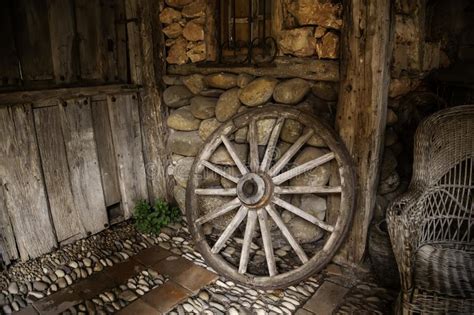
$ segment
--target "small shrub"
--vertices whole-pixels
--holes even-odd
[[[134,215],[133,213],[134,223],[135,227],[141,232],[151,234],[159,234],[161,228],[171,223],[177,223],[180,219],[180,211],[176,206],[171,206],[167,203],[161,200],[156,200],[154,206],[151,206],[146,200],[141,200],[137,202],[134,208]]]

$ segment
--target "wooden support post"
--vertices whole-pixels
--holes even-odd
[[[283,5],[282,1],[275,1],[272,6],[271,11],[272,21],[271,34],[274,38],[278,38],[278,37],[280,33],[283,29]],[[283,54],[279,48],[277,48],[278,50],[277,54],[278,56],[282,56]]]
[[[170,156],[166,144],[167,135],[166,118],[167,114],[166,107],[162,101],[162,89],[161,78],[165,71],[164,41],[159,22],[160,2],[151,0],[128,0],[127,8],[136,8],[136,12],[126,11],[138,17],[137,25],[131,26],[128,31],[135,39],[130,42],[130,55],[135,55],[135,64],[139,64],[140,71],[132,74],[133,83],[142,84],[144,88],[141,94],[140,109],[140,118],[142,130],[143,150],[146,170],[148,193],[150,201],[160,198],[168,201],[172,201],[172,185],[167,173],[167,167]],[[132,17],[127,16],[128,20]]]
[[[342,31],[341,58],[341,76],[339,99],[337,113],[336,126],[355,162],[357,178],[356,208],[350,233],[340,253],[343,259],[351,263],[360,263],[365,252],[369,224],[371,220],[378,186],[385,127],[389,79],[389,71],[391,55],[392,30],[390,0],[346,0],[344,4],[344,27]]]

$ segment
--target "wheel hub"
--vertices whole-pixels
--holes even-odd
[[[237,184],[237,195],[241,202],[251,209],[259,208],[265,206],[269,201],[273,190],[273,186],[270,178],[264,174],[248,173],[241,178]]]

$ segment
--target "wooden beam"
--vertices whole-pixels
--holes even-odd
[[[350,262],[359,263],[363,258],[366,246],[368,227],[372,217],[379,177],[386,119],[392,35],[390,0],[346,0],[344,4],[344,27],[342,31],[342,54],[340,92],[335,125],[353,158],[356,166],[357,180],[356,207],[352,227],[341,253]]]
[[[283,28],[283,5],[282,1],[275,1],[272,6],[271,10],[272,19],[271,21],[272,25],[271,30],[271,34],[274,38],[278,38],[278,37],[280,33]],[[283,55],[280,50],[279,48],[277,54],[276,55],[281,56]]]
[[[204,64],[198,65],[194,64],[170,65],[167,70],[168,74],[177,75],[188,75],[197,73],[206,75],[214,73],[229,72],[238,74],[245,73],[256,76],[270,76],[280,78],[290,78],[299,77],[305,79],[323,81],[339,81],[339,62],[331,60],[319,60],[311,58],[305,59],[301,58],[283,57],[276,57],[274,66],[259,67],[255,66],[229,67],[228,65]]]
[[[102,94],[115,94],[125,92],[135,92],[139,90],[139,86],[135,85],[119,84],[113,84],[109,85],[104,85],[81,87],[76,87],[41,90],[35,90],[8,92],[0,93],[0,107],[15,104],[29,103],[33,102],[35,103],[34,107],[41,107],[45,105],[40,103],[47,101],[52,100],[55,105],[58,98],[68,99],[71,98],[90,97]]]
[[[217,61],[217,50],[218,45],[217,41],[216,26],[217,21],[216,18],[216,7],[217,1],[208,1],[206,8],[206,15],[205,32],[206,54],[207,54],[206,61]]]

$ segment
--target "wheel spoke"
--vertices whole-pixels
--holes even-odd
[[[236,152],[234,147],[225,135],[221,135],[221,138],[231,157],[240,171],[242,175],[244,175],[248,173],[248,169],[247,168],[242,162],[238,156],[237,152]]]
[[[257,172],[259,167],[259,162],[258,145],[257,141],[258,135],[256,123],[256,120],[251,120],[250,125],[249,123],[248,137],[250,156],[250,168],[252,172]]]
[[[274,197],[273,200],[274,203],[282,207],[300,217],[310,222],[329,232],[333,232],[334,231],[334,227],[326,223],[314,216],[295,206],[277,197]]]
[[[273,276],[277,274],[275,259],[273,249],[270,232],[268,226],[268,221],[267,212],[263,209],[259,209],[257,212],[259,223],[261,233],[263,242],[269,275]]]
[[[215,188],[203,189],[199,188],[194,190],[197,195],[208,195],[227,196],[236,196],[237,194],[236,188]]]
[[[226,172],[219,167],[210,162],[206,161],[202,161],[201,163],[205,166],[219,175],[235,183],[236,183],[240,180],[238,178]]]
[[[244,237],[239,266],[239,270],[238,272],[242,274],[246,273],[249,258],[249,254],[253,236],[256,224],[257,216],[256,211],[249,211],[247,218],[247,222]]]
[[[274,205],[268,204],[265,208],[285,237],[302,262],[302,263],[306,263],[308,261],[308,257],[306,255],[304,251],[295,239],[289,230],[286,226],[277,212],[273,206]]]
[[[215,254],[219,252],[222,249],[226,242],[238,227],[246,216],[248,212],[248,208],[244,207],[246,206],[241,206],[237,213],[229,224],[219,238],[212,248],[211,252]]]
[[[236,208],[241,205],[240,200],[237,198],[234,199],[216,209],[214,212],[211,212],[197,219],[196,222],[198,224],[203,224],[228,212]]]
[[[274,192],[277,194],[313,194],[311,193],[320,194],[341,193],[342,189],[341,186],[336,186],[332,187],[326,186],[321,187],[305,186],[278,186],[274,188]]]
[[[270,167],[276,145],[279,138],[280,132],[284,122],[284,118],[280,117],[276,122],[274,126],[267,145],[266,150],[264,157],[260,166],[260,170],[266,172]]]
[[[285,153],[270,170],[269,173],[270,176],[273,176],[279,173],[288,162],[298,151],[308,140],[313,134],[315,132],[311,129],[310,129],[304,133]]]
[[[301,174],[311,170],[332,160],[335,158],[333,151],[322,156],[307,162],[289,170],[276,176],[272,179],[274,184],[278,185],[288,180]]]

